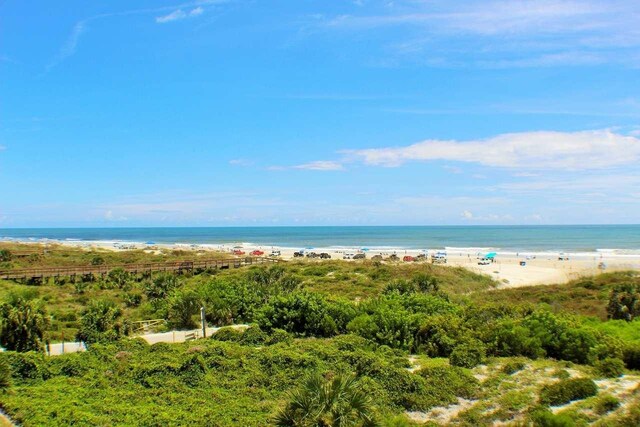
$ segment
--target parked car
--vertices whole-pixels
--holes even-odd
[[[567,261],[569,260],[569,256],[568,255],[564,253],[560,253],[558,259],[560,261]]]
[[[260,256],[264,255],[264,252],[261,250],[255,250],[251,252],[251,255],[254,256]]]
[[[319,255],[317,253],[313,252],[310,252],[306,254],[306,257],[309,258],[317,258]]]
[[[245,255],[245,252],[239,249],[235,249],[234,251],[233,249],[233,254],[236,255],[240,256],[241,255]]]
[[[406,262],[412,262],[416,259],[412,256],[407,255],[403,257],[403,261]]]
[[[432,263],[437,264],[441,264],[447,263],[446,253],[437,253],[433,255],[432,254],[431,259]]]
[[[366,259],[366,255],[363,253],[358,253],[357,255],[356,253],[353,257],[354,261],[356,259]]]
[[[297,251],[293,253],[294,258],[299,257],[304,257],[304,252],[302,251]]]
[[[382,261],[383,259],[382,255],[374,255],[371,259],[375,261]]]
[[[319,257],[322,259],[331,259],[331,255],[327,253],[324,252],[319,255]]]
[[[492,262],[492,260],[488,258],[482,258],[478,263],[478,265],[490,265]]]
[[[343,258],[344,259],[346,260],[350,259],[354,259],[355,255],[356,254],[348,253],[344,253]]]
[[[279,250],[273,250],[270,255],[272,257],[280,257],[281,255],[281,251]]]
[[[387,260],[392,261],[398,261],[399,259],[399,257],[395,254],[390,255],[387,259]]]

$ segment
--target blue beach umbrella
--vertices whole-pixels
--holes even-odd
[[[492,259],[496,257],[497,253],[495,252],[490,252],[485,255],[485,259],[486,258]]]

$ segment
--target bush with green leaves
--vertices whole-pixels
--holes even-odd
[[[453,403],[459,398],[472,399],[476,397],[479,391],[479,382],[475,377],[460,367],[439,366],[437,367],[428,367],[420,369],[416,373],[425,380],[425,388],[428,395],[432,397],[434,406],[444,403]]]
[[[131,290],[131,285],[130,281],[132,281],[131,274],[126,271],[122,268],[118,267],[113,269],[107,274],[107,278],[109,282],[110,282],[117,288],[125,290]]]
[[[176,290],[168,297],[168,315],[170,324],[174,327],[182,329],[193,329],[199,326],[199,321],[195,318],[200,314],[201,302],[199,296],[195,291],[187,290]]]
[[[0,252],[0,262],[6,262],[11,261],[12,257],[12,253],[9,250],[5,249],[1,249]]]
[[[617,285],[613,290],[612,289],[607,310],[608,318],[613,319],[620,319],[628,321],[632,321],[636,317],[640,316],[640,285],[632,284]]]
[[[504,374],[511,375],[515,373],[524,369],[527,365],[524,361],[514,360],[506,363],[502,366],[501,370]]]
[[[0,357],[6,360],[12,374],[12,378],[16,384],[22,384],[26,382],[46,380],[51,377],[47,362],[47,357],[42,353],[37,353],[32,351],[28,352],[10,352],[0,353]]]
[[[440,288],[438,279],[434,276],[426,273],[419,273],[414,276],[411,281],[417,288],[420,292],[427,293],[437,293]]]
[[[540,392],[540,403],[544,405],[555,406],[565,404],[575,400],[583,399],[594,396],[598,393],[598,387],[591,379],[585,378],[576,378],[572,379],[566,379],[552,384],[544,385]]]
[[[629,343],[624,347],[623,352],[623,360],[627,369],[640,370],[640,344],[636,343]]]
[[[592,332],[586,329],[572,326],[569,322],[547,311],[536,311],[524,319],[521,324],[527,328],[535,339],[539,340],[542,348],[545,352],[547,357],[584,364],[588,363],[589,355],[592,348],[597,344],[597,340]]]
[[[7,362],[6,358],[0,355],[0,391],[9,388],[11,385],[11,369],[8,362]]]
[[[180,282],[177,275],[170,273],[160,273],[147,282],[144,287],[144,291],[150,301],[166,299],[172,291],[180,286]]]
[[[573,427],[577,425],[570,416],[562,414],[555,414],[547,409],[543,408],[537,408],[531,412],[529,416],[529,420],[533,426],[538,427]]]
[[[621,405],[619,399],[611,395],[605,395],[599,397],[594,406],[594,410],[597,414],[602,415],[606,414],[615,410]]]
[[[256,316],[256,323],[264,330],[268,332],[275,328],[279,328],[291,333],[307,336],[328,337],[334,335],[338,332],[336,323],[330,315],[329,304],[324,297],[318,294],[304,291],[299,291],[288,294],[277,296],[261,307]]]
[[[96,300],[91,303],[83,312],[80,323],[80,328],[77,334],[77,339],[86,343],[93,343],[105,341],[115,341],[128,334],[130,329],[128,323],[122,320],[122,311],[113,301],[107,300]]]
[[[486,360],[486,350],[484,344],[477,340],[473,340],[468,342],[457,345],[453,350],[449,357],[450,363],[451,365],[465,368],[472,368],[482,363]]]
[[[462,341],[466,341],[471,334],[465,324],[464,319],[456,314],[448,313],[439,315],[429,316],[423,319],[415,335],[415,342],[414,347],[416,352],[427,355],[431,357],[449,357],[455,346]]]
[[[8,300],[0,305],[0,345],[6,349],[22,352],[31,351],[43,351],[45,344],[45,332],[51,323],[45,307],[42,302],[33,299],[29,299],[28,295],[18,294],[10,294]]]
[[[312,427],[316,426],[335,427],[369,427],[378,425],[375,414],[373,401],[369,395],[363,391],[358,379],[352,374],[337,374],[327,379],[318,373],[313,373],[306,377],[298,389],[290,393],[287,405],[275,418],[274,425],[282,427]]]
[[[601,376],[607,378],[616,378],[622,376],[624,373],[625,366],[624,362],[620,359],[616,358],[607,358],[605,359],[596,361],[594,365],[597,373]]]

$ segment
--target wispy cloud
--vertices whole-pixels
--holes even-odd
[[[376,166],[395,167],[411,161],[443,160],[476,163],[481,165],[506,168],[541,169],[598,169],[633,164],[640,161],[640,139],[614,133],[608,130],[597,130],[568,133],[562,132],[529,132],[505,134],[482,140],[459,141],[449,140],[428,140],[407,146],[350,150],[344,152],[352,159]]]
[[[254,164],[254,161],[248,159],[240,158],[238,159],[233,159],[229,161],[229,164],[235,166],[240,166],[245,167],[250,166]]]
[[[332,161],[314,161],[308,163],[297,165],[292,168],[297,169],[308,170],[321,171],[336,171],[343,170],[344,166],[340,162]]]
[[[431,66],[459,66],[470,63],[489,68],[526,67],[548,67],[562,65],[589,65],[614,62],[637,64],[640,33],[637,23],[640,18],[640,8],[637,2],[628,0],[530,0],[467,2],[452,2],[444,0],[434,0],[429,2],[398,1],[386,9],[368,9],[356,15],[342,15],[316,20],[324,30],[335,31],[375,32],[377,41],[387,54],[405,58],[412,58]],[[465,58],[459,55],[464,50]]]
[[[58,53],[54,58],[45,68],[45,72],[48,72],[63,61],[75,54],[77,47],[82,36],[86,32],[89,22],[100,19],[126,16],[137,15],[147,15],[160,13],[170,11],[167,15],[156,17],[155,20],[158,23],[165,23],[186,18],[200,16],[205,12],[205,8],[224,3],[230,0],[197,0],[171,6],[165,6],[153,8],[128,10],[117,12],[104,13],[91,16],[77,22],[72,29],[70,34]],[[186,13],[183,9],[187,10]]]
[[[48,64],[46,68],[47,72],[63,61],[67,58],[75,54],[79,41],[86,28],[86,21],[84,20],[76,23],[73,28],[71,32],[64,45],[60,49],[53,61]]]
[[[186,12],[181,9],[177,9],[165,15],[156,17],[155,19],[156,23],[163,24],[176,21],[182,20],[187,18],[196,17],[202,15],[205,10],[201,7],[197,7]]]

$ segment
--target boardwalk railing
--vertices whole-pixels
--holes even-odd
[[[42,279],[52,277],[79,276],[87,276],[91,275],[95,276],[104,275],[115,269],[121,269],[130,273],[146,273],[162,271],[177,272],[190,272],[211,269],[222,269],[237,268],[250,265],[281,262],[281,259],[258,257],[244,257],[242,258],[236,258],[205,260],[187,261],[177,261],[161,263],[147,263],[125,264],[75,266],[55,267],[48,267],[25,269],[0,270],[0,279],[10,280],[15,279]]]

